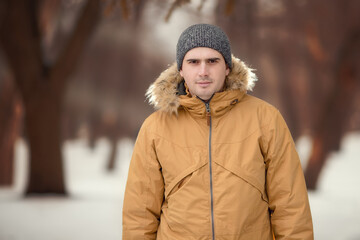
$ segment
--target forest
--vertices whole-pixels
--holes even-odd
[[[175,46],[177,37],[188,25],[201,21],[218,25],[226,31],[232,45],[232,52],[255,69],[259,80],[251,94],[269,102],[278,108],[284,116],[295,140],[303,136],[309,136],[312,140],[311,152],[304,172],[308,189],[316,189],[319,175],[330,153],[339,150],[341,141],[346,134],[360,130],[360,23],[358,19],[359,1],[351,0],[312,0],[285,1],[281,0],[198,1],[180,0],[172,1],[80,0],[76,1],[66,0],[20,0],[16,1],[7,0],[0,2],[0,186],[11,186],[14,178],[14,145],[18,138],[25,139],[29,147],[28,181],[24,192],[24,196],[47,194],[67,195],[62,145],[69,139],[86,138],[91,149],[98,139],[104,137],[110,141],[112,148],[106,167],[110,173],[116,166],[116,142],[125,137],[135,138],[143,120],[153,111],[145,101],[145,91],[150,84],[166,66],[175,61]],[[165,25],[177,18],[177,23]]]
[[[46,240],[51,239],[121,239],[122,206],[123,196],[133,145],[140,127],[145,118],[154,111],[146,101],[145,92],[162,71],[175,61],[176,42],[184,29],[195,23],[208,23],[220,26],[229,36],[233,54],[255,70],[258,79],[253,91],[247,93],[265,100],[279,109],[290,129],[301,159],[307,186],[314,227],[315,239],[360,239],[358,224],[360,220],[359,168],[360,118],[360,23],[359,19],[360,1],[352,0],[168,0],[1,0],[0,8],[0,239]]]

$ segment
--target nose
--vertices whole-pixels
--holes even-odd
[[[208,68],[206,64],[206,62],[205,64],[204,62],[200,64],[199,67],[199,76],[202,77],[208,76]]]

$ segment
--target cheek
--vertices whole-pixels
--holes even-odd
[[[185,80],[186,85],[190,88],[192,88],[192,82],[187,80]]]

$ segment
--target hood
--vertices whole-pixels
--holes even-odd
[[[178,109],[180,106],[180,97],[178,87],[183,80],[180,73],[177,69],[177,65],[178,64],[174,63],[167,69],[160,74],[153,84],[151,84],[146,93],[146,96],[150,104],[154,106],[155,109],[166,112],[170,114],[174,113],[177,114]],[[257,79],[253,69],[246,66],[244,62],[239,59],[232,56],[232,62],[233,66],[231,71],[227,77],[225,81],[225,87],[224,91],[235,90],[239,90],[243,92],[251,91],[253,88]]]

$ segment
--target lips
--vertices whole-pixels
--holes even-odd
[[[211,82],[207,81],[205,82],[198,82],[196,83],[200,86],[207,86],[211,84]]]

